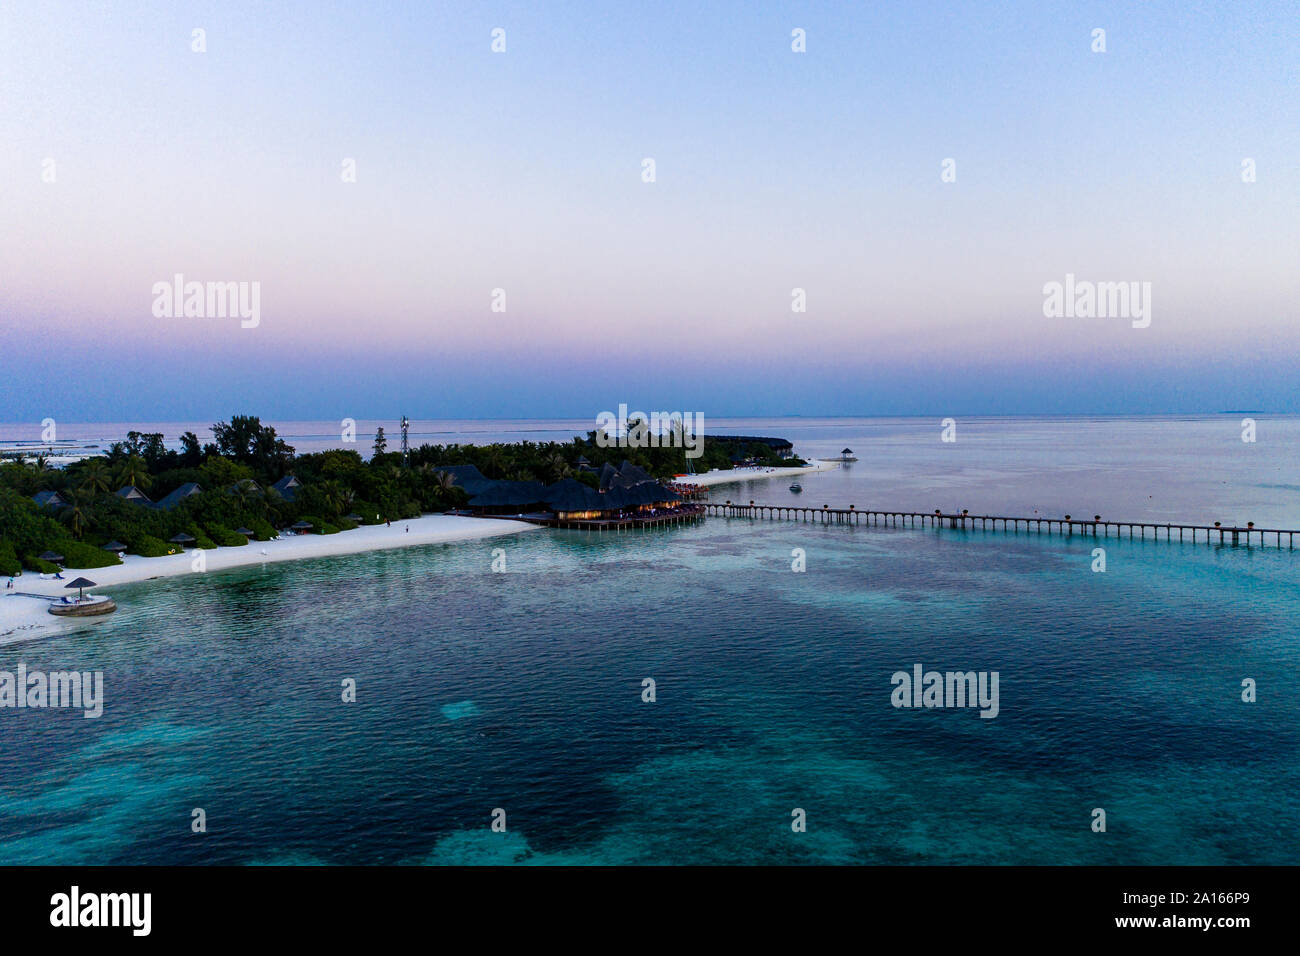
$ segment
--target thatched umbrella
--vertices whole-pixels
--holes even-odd
[[[51,563],[60,564],[65,561],[65,557],[51,550],[48,550],[39,555],[40,560],[49,562]]]
[[[169,542],[178,544],[184,547],[185,545],[194,543],[196,539],[187,533],[181,532],[169,539]]]
[[[254,537],[256,532],[244,527],[239,528],[235,529],[235,533],[242,535],[248,538]]]
[[[121,554],[127,550],[127,545],[123,544],[115,539],[104,545],[102,549],[108,551]]]
[[[291,530],[299,532],[306,530],[310,530],[314,527],[311,523],[304,521],[299,521],[291,526]]]
[[[351,521],[355,523],[360,523],[364,520],[360,514],[352,513],[346,516],[347,520]]]
[[[78,603],[83,599],[83,589],[96,586],[95,582],[91,581],[84,577],[80,577],[65,585],[65,588],[77,588],[79,593],[78,596]]]

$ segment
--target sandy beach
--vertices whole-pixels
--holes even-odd
[[[486,538],[535,530],[540,526],[517,521],[442,515],[426,515],[419,518],[394,522],[391,527],[383,525],[366,526],[332,535],[292,535],[265,542],[252,541],[245,547],[219,548],[203,553],[208,573],[250,565]],[[20,596],[13,592],[61,597],[69,593],[64,585],[82,575],[96,581],[95,593],[106,593],[111,586],[159,578],[193,573],[194,551],[150,559],[126,554],[121,565],[88,570],[64,570],[65,581],[28,572],[14,579],[14,592],[4,591],[0,597],[0,642],[87,623],[90,619],[60,619],[48,613],[48,601]]]
[[[252,565],[492,537],[539,529],[536,525],[516,521],[444,515],[426,515],[416,519],[394,522],[392,526],[366,526],[332,535],[288,535],[269,542],[251,542],[245,547],[219,548],[205,552],[206,571],[212,572]],[[121,565],[89,570],[64,570],[64,580],[28,572],[14,579],[14,590],[0,595],[0,642],[7,643],[70,627],[83,626],[94,619],[60,619],[48,613],[48,601],[21,595],[66,596],[66,583],[82,575],[96,582],[95,593],[108,593],[112,586],[193,573],[193,550],[181,554],[155,558],[125,555]],[[839,463],[818,461],[802,467],[772,468],[740,468],[677,479],[680,483],[704,486],[753,480],[787,478],[837,468]]]
[[[727,470],[716,470],[700,475],[679,477],[674,479],[678,484],[686,485],[707,486],[758,479],[781,478],[805,475],[828,470],[839,467],[840,463],[835,461],[815,461],[805,466],[772,468],[762,467],[744,467]]]

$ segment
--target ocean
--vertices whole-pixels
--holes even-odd
[[[1300,700],[1293,690],[1300,657],[1300,553],[1284,549],[944,530],[830,526],[711,517],[697,525],[615,535],[543,530],[512,537],[256,567],[114,588],[121,609],[106,620],[58,635],[0,646],[0,669],[103,671],[104,716],[86,720],[79,711],[0,709],[0,863],[603,864],[1247,864],[1293,864],[1300,844]],[[798,497],[779,479],[713,487],[712,498],[929,511],[940,509],[1300,526],[1299,419],[1258,416],[1256,442],[1242,442],[1241,414],[1183,419],[959,419],[955,442],[943,442],[938,419],[780,419],[728,421],[725,431],[784,436],[813,458],[854,449],[853,466],[805,478]],[[894,707],[894,674],[923,670],[998,673],[998,714],[989,720],[974,707]],[[479,435],[548,439],[570,423],[478,423]],[[194,810],[202,809],[207,832],[193,833]],[[343,702],[344,681],[355,681],[356,702]]]

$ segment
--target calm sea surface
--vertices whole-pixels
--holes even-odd
[[[956,442],[942,442],[940,419],[793,418],[705,419],[706,434],[755,434],[789,438],[803,457],[836,457],[848,446],[860,460],[849,468],[804,479],[803,503],[909,510],[958,510],[1092,515],[1135,520],[1246,523],[1300,527],[1300,417],[1255,415],[1256,442],[1242,442],[1242,414],[1198,417],[1090,418],[971,418],[956,421]],[[593,420],[412,421],[410,444],[567,441],[596,427]],[[273,421],[280,434],[300,452],[349,447],[369,457],[376,427],[384,426],[391,450],[398,447],[400,431],[397,421],[357,421],[355,444],[342,443],[339,421]],[[161,432],[173,446],[186,429],[209,441],[208,422],[161,422],[153,423],[59,423],[58,438],[105,447],[131,430]],[[770,503],[794,500],[785,481],[725,485],[719,496]],[[40,424],[0,424],[0,443],[39,441]]]
[[[57,636],[0,646],[0,669],[103,670],[107,705],[99,720],[61,711],[0,710],[0,863],[1295,863],[1300,845],[1300,552],[1107,540],[1105,573],[1093,573],[1093,540],[914,529],[846,528],[711,518],[697,526],[615,536],[537,530],[517,537],[244,569],[113,589],[122,608],[108,620]],[[1243,521],[1300,527],[1300,421],[1259,417],[1257,443],[1241,442],[1240,415],[1197,419],[958,421],[958,442],[941,444],[937,419],[738,421],[733,430],[786,436],[812,457],[851,447],[861,460],[850,468],[804,479],[803,501],[839,505]],[[1000,715],[982,720],[975,709],[894,709],[890,675],[920,662],[926,669],[1000,672]],[[717,487],[714,498],[789,500],[785,480]],[[513,423],[460,423],[484,429],[474,440],[520,438]],[[204,808],[209,832],[191,833],[191,811]],[[807,811],[807,833],[790,831],[793,808]],[[345,678],[357,680],[357,703],[339,700]],[[507,812],[507,833],[489,830],[494,808]],[[1107,810],[1107,833],[1089,829],[1096,807]],[[1241,701],[1243,679],[1257,682],[1258,702]],[[641,701],[645,677],[656,680],[657,702]],[[490,571],[494,548],[505,549],[506,572]],[[805,552],[807,571],[791,571],[794,549]],[[536,422],[539,440],[567,426]]]

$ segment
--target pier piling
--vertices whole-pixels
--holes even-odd
[[[1069,537],[1085,535],[1107,539],[1112,536],[1145,539],[1147,530],[1151,530],[1153,539],[1159,542],[1161,529],[1165,531],[1165,541],[1172,542],[1175,530],[1180,543],[1199,543],[1203,531],[1205,544],[1215,543],[1234,546],[1252,546],[1256,541],[1260,547],[1284,548],[1294,550],[1294,536],[1300,529],[1257,528],[1252,521],[1243,526],[1204,525],[1187,523],[1157,523],[1103,520],[1100,515],[1087,519],[1000,515],[971,515],[967,510],[946,514],[939,510],[930,513],[895,510],[857,509],[854,504],[844,508],[748,504],[726,503],[703,503],[704,513],[716,516],[810,523],[865,525],[869,527],[931,527],[936,529],[998,531],[1020,534],[1022,522],[1026,532]]]

